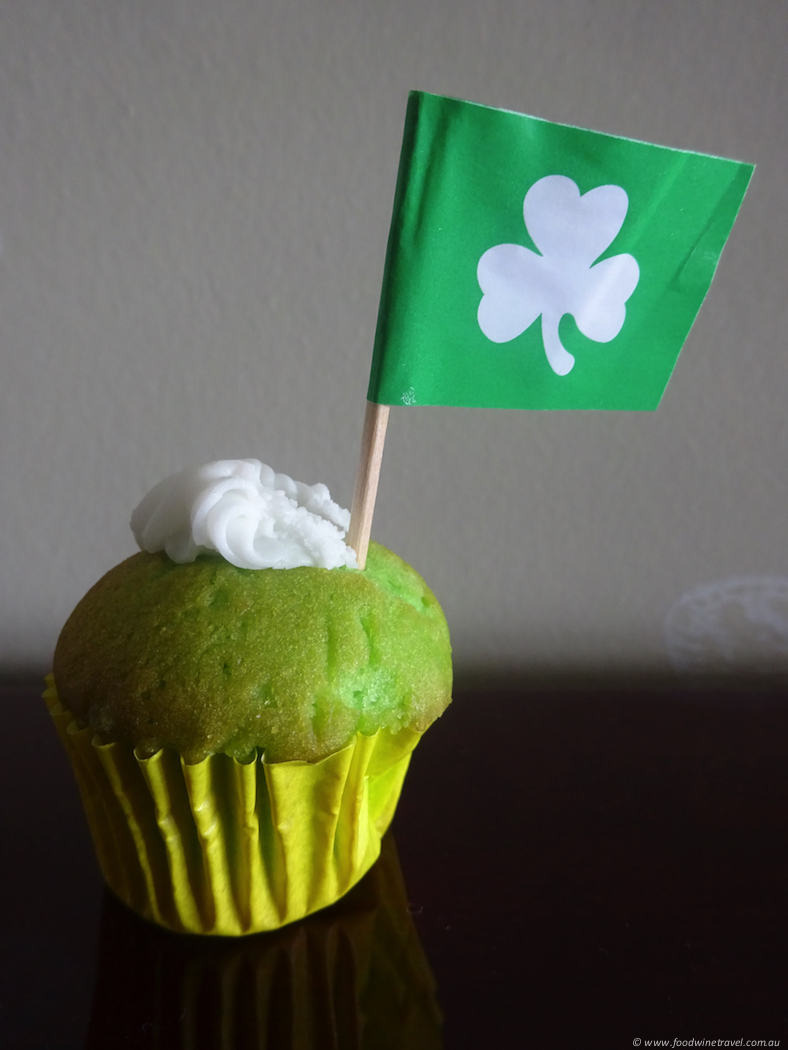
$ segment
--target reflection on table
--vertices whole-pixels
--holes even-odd
[[[441,1016],[435,996],[435,984],[412,921],[393,837],[386,835],[380,859],[360,883],[335,906],[272,933],[236,938],[213,938],[173,934],[138,918],[106,891],[102,911],[96,987],[87,1044],[88,1050],[127,1046],[183,1050],[241,1050],[341,1050],[440,1050]]]

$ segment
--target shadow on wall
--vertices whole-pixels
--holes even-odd
[[[710,676],[710,682],[723,681],[728,674],[740,681],[753,677],[788,678],[788,576],[734,576],[699,586],[687,592],[672,606],[664,620],[665,648],[671,664],[679,675],[690,674],[697,684],[698,676]],[[601,683],[632,683],[638,679],[653,682],[661,678],[665,688],[674,688],[679,679],[676,674],[632,668],[600,672],[597,668],[584,672],[565,672],[528,667],[506,671],[468,666],[455,665],[455,676],[459,682],[471,682],[483,689],[507,688],[512,682],[542,686],[552,682],[556,687],[581,688],[594,692]],[[41,664],[7,664],[0,667],[0,687],[36,687],[52,667]]]
[[[636,669],[568,671],[530,667],[504,671],[461,665],[455,668],[455,693],[502,694],[513,692],[522,697],[602,698],[649,697],[728,706],[758,708],[788,705],[788,577],[751,576],[730,578],[702,585],[684,594],[669,611],[664,624],[666,650],[675,671]],[[44,677],[50,667],[21,665],[0,667],[0,691],[44,689]]]
[[[455,669],[454,702],[470,703],[509,699],[518,705],[586,702],[590,704],[627,702],[657,705],[661,702],[681,702],[729,708],[764,710],[788,707],[788,670],[760,669],[756,667],[718,669],[682,670],[616,669],[601,672],[598,668],[562,672],[554,669],[524,668],[501,671],[489,668],[461,666]],[[44,690],[44,677],[49,668],[0,668],[0,700],[16,701],[19,697],[39,699]],[[44,718],[45,708],[42,701],[41,711]]]
[[[598,700],[676,700],[731,708],[756,709],[788,707],[788,576],[740,576],[712,582],[687,591],[670,609],[663,624],[666,651],[674,670],[620,669],[561,672],[526,668],[509,673],[469,668],[456,669],[456,692],[516,693],[523,697]]]
[[[587,704],[591,706],[619,705],[629,703],[656,708],[661,703],[684,703],[732,709],[771,710],[788,707],[788,672],[745,670],[703,671],[681,671],[638,669],[601,671],[597,668],[562,672],[553,670],[526,669],[501,672],[468,667],[455,670],[454,702],[482,701],[485,696],[503,700],[508,697],[514,703],[538,706]]]

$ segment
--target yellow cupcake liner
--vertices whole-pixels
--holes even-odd
[[[90,728],[80,728],[71,712],[62,706],[51,674],[44,698],[73,767],[102,873],[113,892],[133,911],[173,931],[235,936],[275,929],[329,905],[344,895],[368,870],[380,854],[381,840],[393,816],[412,752],[422,734],[406,728],[394,735],[383,729],[371,736],[358,735],[349,745],[319,762],[267,762],[262,753],[243,763],[225,755],[211,755],[198,764],[188,764],[173,750],[164,748],[149,758],[140,758],[130,746],[120,743],[103,744]]]

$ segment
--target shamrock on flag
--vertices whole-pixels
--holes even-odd
[[[478,308],[478,324],[485,335],[494,342],[506,342],[522,334],[541,315],[544,346],[548,362],[556,375],[566,375],[573,367],[576,359],[561,345],[558,329],[562,316],[571,313],[583,335],[598,342],[607,342],[618,334],[625,320],[625,304],[637,285],[640,273],[636,260],[629,254],[618,255],[592,265],[618,234],[629,204],[624,189],[612,185],[598,187],[581,196],[575,183],[564,176],[556,175],[543,177],[526,192],[523,208],[525,225],[541,255],[519,245],[501,244],[487,250],[478,262],[477,279],[484,294]]]
[[[655,409],[708,288],[752,174],[752,165],[550,123],[529,116],[413,91],[409,100],[383,285],[368,397],[375,404],[434,404],[508,408]]]

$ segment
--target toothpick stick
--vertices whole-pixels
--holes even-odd
[[[356,552],[359,569],[365,567],[378,484],[390,406],[367,401],[363,427],[361,449],[355,482],[347,544]]]

